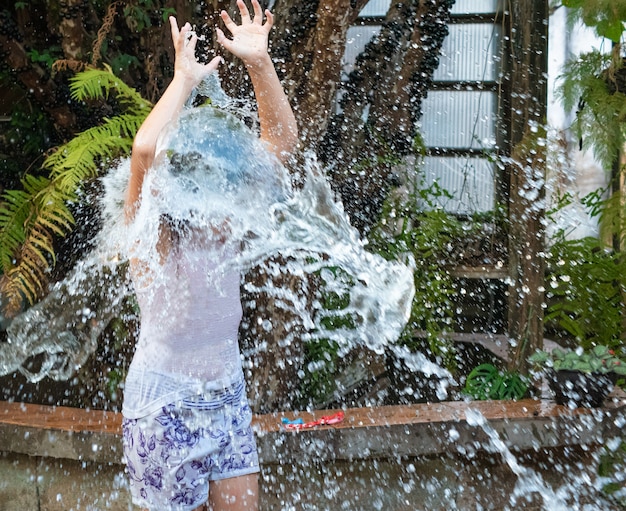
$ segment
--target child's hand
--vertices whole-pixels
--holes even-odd
[[[263,14],[258,0],[251,0],[254,12],[253,19],[243,0],[237,0],[242,19],[242,24],[238,25],[233,21],[226,11],[222,11],[221,15],[226,27],[232,35],[232,39],[228,39],[221,30],[217,27],[218,43],[239,58],[249,67],[263,62],[268,56],[267,50],[268,46],[268,35],[273,25],[273,16],[269,10],[265,10],[266,21],[264,25],[263,20]]]
[[[207,64],[202,64],[198,62],[195,55],[195,51],[197,40],[196,34],[191,31],[191,26],[188,22],[179,30],[178,24],[176,18],[172,16],[170,18],[171,31],[175,52],[175,73],[182,76],[194,86],[200,83],[207,75],[216,70],[221,61],[221,57],[216,57]]]

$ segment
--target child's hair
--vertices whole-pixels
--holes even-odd
[[[201,153],[194,151],[185,153],[181,153],[171,150],[169,150],[167,154],[170,164],[170,172],[174,175],[179,175],[187,173],[192,169],[198,169],[205,166],[208,171],[208,166],[203,163],[203,159]]]

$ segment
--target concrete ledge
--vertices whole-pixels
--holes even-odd
[[[350,409],[345,410],[345,421],[336,425],[297,431],[285,431],[280,424],[281,417],[293,418],[302,417],[306,422],[330,414],[333,410],[310,413],[289,413],[255,416],[254,421],[262,463],[289,463],[311,456],[320,461],[432,455],[453,451],[462,453],[488,449],[490,432],[496,432],[507,448],[518,451],[565,446],[582,446],[602,443],[607,438],[621,432],[614,419],[626,402],[616,399],[607,407],[595,410],[569,408],[546,401],[528,399],[519,401],[456,402]],[[33,456],[58,458],[105,463],[120,463],[122,458],[121,429],[122,416],[118,413],[6,402],[0,402],[0,452],[11,452]],[[483,429],[477,423],[477,418],[484,417],[487,426]]]
[[[495,451],[490,435],[497,435],[507,448],[516,452],[529,450],[536,451],[545,448],[598,445],[621,431],[613,419],[619,411],[619,406],[594,411],[583,409],[571,410],[553,403],[533,400],[525,400],[517,402],[453,402],[386,407],[371,409],[347,410],[345,423],[337,427],[294,433],[288,433],[262,427],[259,433],[259,450],[263,461],[269,463],[294,462],[306,455],[321,460],[355,460],[359,459],[430,456],[454,452],[464,455],[481,451]],[[476,419],[482,417],[486,420],[484,428],[476,424]]]
[[[104,411],[4,402],[0,402],[0,452],[10,452],[35,456],[110,463],[120,463],[122,458],[121,429],[122,414]]]

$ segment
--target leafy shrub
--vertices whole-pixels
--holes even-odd
[[[516,400],[521,399],[527,396],[529,389],[528,380],[524,377],[514,372],[503,370],[499,370],[494,364],[481,364],[472,370],[466,379],[465,390],[466,394],[477,400]]]
[[[540,366],[545,366],[550,367],[557,371],[562,370],[580,371],[586,373],[608,373],[612,372],[621,375],[626,375],[626,362],[616,355],[614,351],[603,345],[599,345],[588,351],[579,348],[575,350],[564,350],[556,348],[549,353],[542,351],[538,351],[529,358],[530,362]]]
[[[547,280],[547,296],[549,304],[545,318],[546,325],[567,332],[585,349],[589,349],[596,345],[604,345],[621,353],[623,346],[621,336],[624,307],[624,291],[626,283],[626,259],[623,254],[606,248],[600,239],[592,238],[584,238],[577,240],[560,240],[553,245],[550,252],[549,266],[550,270]]]
[[[436,204],[436,199],[451,196],[435,182],[430,188],[420,189],[420,182],[412,183],[414,187],[406,197],[392,197],[384,206],[381,219],[371,232],[369,249],[389,260],[411,260],[414,265],[415,295],[412,303],[410,319],[400,342],[411,344],[415,330],[424,331],[430,351],[444,366],[452,366],[454,362],[454,352],[453,345],[443,334],[452,322],[454,309],[452,299],[456,292],[452,277],[446,267],[451,240],[461,235],[463,231],[461,222]]]

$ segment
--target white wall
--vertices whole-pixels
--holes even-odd
[[[553,198],[558,189],[562,193],[566,191],[581,197],[607,185],[609,176],[596,162],[591,152],[579,150],[579,141],[569,127],[575,122],[575,112],[566,112],[555,92],[560,82],[559,77],[566,61],[595,48],[602,48],[603,41],[589,28],[581,24],[570,28],[567,24],[565,8],[557,8],[550,18],[548,58],[548,122],[550,138],[554,152],[550,159],[547,191]],[[548,232],[552,233],[555,229],[562,228],[568,229],[570,239],[597,235],[598,230],[596,220],[589,217],[578,200],[557,215],[555,225],[549,226]]]

